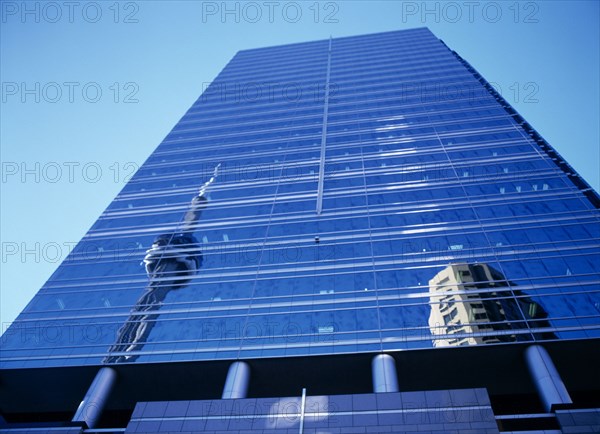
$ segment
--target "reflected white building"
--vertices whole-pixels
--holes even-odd
[[[474,345],[530,340],[530,334],[525,324],[525,319],[546,318],[546,312],[535,302],[518,290],[514,290],[502,274],[485,263],[476,264],[456,263],[448,266],[432,278],[429,282],[431,311],[428,322],[432,335],[438,338],[433,340],[434,347]]]

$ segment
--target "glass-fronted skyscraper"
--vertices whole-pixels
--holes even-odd
[[[237,53],[132,178],[3,336],[0,358],[0,432],[36,427],[43,432],[210,432],[335,433],[358,432],[489,432],[543,429],[569,433],[568,428],[599,425],[600,353],[600,200],[597,194],[466,61],[425,28],[241,51]]]

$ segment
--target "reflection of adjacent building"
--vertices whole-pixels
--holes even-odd
[[[431,308],[429,326],[434,339],[433,343],[435,347],[473,345],[531,340],[531,333],[527,332],[528,320],[535,320],[534,327],[548,327],[547,314],[541,305],[524,295],[522,291],[511,289],[515,285],[507,280],[503,274],[486,264],[457,263],[449,265],[429,281]],[[552,333],[543,333],[544,339],[552,339]]]

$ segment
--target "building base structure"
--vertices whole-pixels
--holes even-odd
[[[452,433],[564,433],[599,432],[600,425],[599,381],[596,366],[600,365],[600,348],[594,340],[575,341],[545,343],[544,348],[558,373],[573,402],[546,407],[543,395],[538,392],[535,377],[528,368],[527,352],[531,345],[483,346],[396,352],[388,353],[395,367],[400,392],[374,392],[373,354],[262,359],[234,362],[253,375],[242,375],[248,381],[247,398],[222,399],[224,386],[231,378],[232,364],[225,361],[114,366],[118,375],[112,392],[106,400],[106,408],[94,429],[72,421],[78,403],[92,384],[97,372],[91,367],[74,370],[52,368],[2,372],[1,379],[4,394],[10,394],[13,399],[3,401],[0,434],[33,433],[196,433],[268,433],[279,434],[302,433],[320,434],[409,432]],[[26,391],[34,382],[42,391],[34,400]],[[36,414],[25,413],[33,404],[38,410]],[[302,401],[302,388],[307,389],[304,407]],[[586,358],[577,357],[585,351]]]
[[[138,403],[125,433],[145,433],[198,432],[214,434],[221,433],[277,433],[281,434],[296,433],[314,434],[319,433],[359,433],[440,432],[499,433],[487,393],[484,389],[465,389],[421,392],[386,392],[366,394],[307,396],[305,406],[301,407],[301,397],[194,401]]]

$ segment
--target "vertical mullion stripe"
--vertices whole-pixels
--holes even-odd
[[[325,160],[326,146],[328,111],[329,98],[330,82],[331,56],[332,38],[330,37],[329,44],[325,90],[324,103],[324,108],[322,126],[321,148],[320,153],[320,158],[318,182],[317,198],[316,211],[317,215],[320,215],[322,211],[323,198],[324,182]]]

